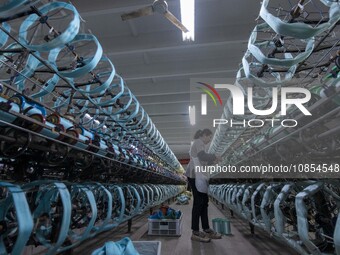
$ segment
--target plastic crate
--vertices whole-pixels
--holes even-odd
[[[179,219],[148,219],[148,227],[149,227],[148,231],[148,235],[172,236],[181,236],[182,218],[182,214]]]
[[[161,255],[161,242],[159,241],[133,241],[133,244],[135,248],[139,253],[141,255]]]

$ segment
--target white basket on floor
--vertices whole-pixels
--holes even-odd
[[[140,255],[161,255],[161,242],[159,241],[133,241],[134,246],[137,251],[138,251]]]
[[[148,227],[149,227],[148,231],[148,235],[172,236],[181,236],[182,218],[182,213],[180,219],[148,219]]]

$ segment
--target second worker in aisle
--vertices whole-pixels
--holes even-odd
[[[203,166],[208,165],[218,161],[222,161],[220,157],[206,152],[206,145],[210,143],[212,138],[212,130],[206,129],[197,131],[190,149],[190,161],[186,170],[186,174],[190,186],[192,190],[194,198],[192,212],[192,234],[191,241],[210,242],[211,239],[221,239],[221,234],[217,233],[209,227],[208,208],[209,199],[208,195],[209,179],[208,174],[196,170]],[[200,218],[203,231],[200,231],[199,224]]]

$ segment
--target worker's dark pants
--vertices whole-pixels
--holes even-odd
[[[201,217],[201,221],[203,230],[208,229],[209,229],[208,210],[208,203],[209,201],[208,194],[199,192],[196,188],[195,183],[195,179],[191,178],[188,178],[189,185],[190,185],[192,190],[194,201],[193,200],[192,217],[192,230],[195,231],[199,231],[199,220]]]

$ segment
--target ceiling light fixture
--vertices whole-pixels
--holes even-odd
[[[184,26],[190,31],[188,32],[182,32],[183,41],[194,41],[195,39],[195,0],[180,0],[181,16],[181,21]]]
[[[189,104],[189,117],[190,123],[192,126],[196,124],[196,116],[195,105],[191,106]]]

